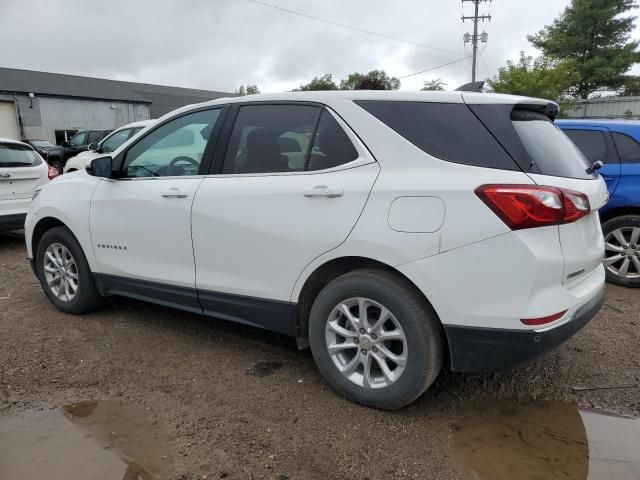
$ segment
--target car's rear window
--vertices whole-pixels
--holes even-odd
[[[531,160],[531,167],[526,171],[537,172],[544,175],[582,179],[591,179],[596,175],[587,173],[589,162],[571,140],[546,116],[542,113],[524,109],[514,109],[511,113],[511,120],[516,131]]]
[[[476,166],[509,170],[519,170],[518,166],[468,107],[464,104],[455,104],[399,101],[356,101],[356,103],[420,149],[429,154],[440,159],[452,162]]]
[[[42,161],[38,154],[29,146],[12,143],[0,143],[0,168],[15,167],[24,167],[39,165]]]

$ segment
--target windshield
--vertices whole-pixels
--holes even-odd
[[[38,165],[41,161],[40,157],[37,154],[31,147],[25,145],[9,143],[0,143],[0,167],[25,167]]]
[[[31,140],[30,142],[33,146],[42,147],[53,147],[56,145],[53,145],[50,141],[44,140]]]
[[[534,171],[533,166],[537,167],[540,174],[545,175],[581,179],[592,179],[598,175],[587,173],[589,163],[584,156],[569,138],[543,114],[537,112],[515,109],[511,115],[513,125],[521,141],[531,158],[531,167],[529,171]]]

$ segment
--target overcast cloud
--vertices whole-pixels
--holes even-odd
[[[437,50],[354,31],[260,5],[247,0],[111,0],[99,2],[84,0],[0,0],[0,66],[233,92],[241,83],[256,83],[263,92],[290,90],[316,76],[331,72],[337,81],[353,71],[366,72],[379,67],[394,76],[401,76],[456,60],[468,54],[462,42],[462,35],[472,29],[472,23],[461,23],[462,6],[460,0],[349,0],[298,1],[294,0],[263,0],[271,5],[436,48]],[[489,42],[481,47],[479,78],[491,77],[507,59],[517,59],[520,50],[534,53],[525,37],[549,23],[569,4],[569,0],[497,0],[481,4],[482,13],[492,14],[492,22],[479,25],[489,34]],[[402,89],[419,90],[423,81],[441,77],[453,88],[470,80],[470,61],[466,60],[431,72],[402,79]],[[472,5],[467,3],[463,11],[472,14]]]

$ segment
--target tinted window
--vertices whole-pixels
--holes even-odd
[[[612,134],[619,157],[621,162],[628,163],[640,163],[640,145],[632,138],[624,134],[616,133],[612,133]]]
[[[100,153],[110,153],[114,151],[122,145],[129,137],[131,133],[131,129],[127,129],[116,132],[104,140],[100,149]]]
[[[103,132],[97,131],[90,131],[88,137],[87,144],[92,144],[90,143],[98,142],[104,137]]]
[[[123,171],[123,176],[128,177],[171,176],[193,175],[197,174],[208,140],[220,113],[220,109],[212,109],[188,114],[170,121],[145,136],[127,150]]]
[[[308,166],[308,170],[320,170],[335,167],[352,161],[358,158],[358,153],[347,135],[334,117],[328,111],[324,110],[319,123]]]
[[[512,111],[511,118],[515,129],[531,160],[532,164],[536,166],[540,174],[552,176],[587,179],[595,178],[595,175],[586,173],[588,166],[588,161],[571,140],[553,123],[544,114],[533,111],[516,109]]]
[[[578,130],[563,130],[591,163],[599,160],[604,162],[607,158],[606,143],[604,133],[600,131]]]
[[[35,151],[29,146],[11,143],[0,143],[0,167],[4,168],[9,167],[22,167],[39,165],[42,161]]]
[[[75,136],[71,138],[70,142],[69,142],[71,146],[79,146],[86,145],[85,139],[86,139],[87,134],[86,132],[82,132],[75,135]]]
[[[465,104],[452,104],[417,102],[371,101],[360,101],[355,102],[423,151],[442,160],[483,167],[517,170],[517,166]]]
[[[298,105],[252,105],[240,107],[230,138],[223,166],[223,173],[262,173],[300,171],[304,170],[309,149],[320,111],[317,107]]]

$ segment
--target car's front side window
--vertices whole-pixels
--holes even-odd
[[[97,131],[90,131],[88,137],[87,144],[92,144],[90,143],[98,142],[104,138],[103,132]]]
[[[87,133],[85,132],[81,132],[72,137],[69,143],[70,145],[75,147],[85,145],[85,140]]]
[[[104,140],[100,149],[100,153],[110,153],[114,151],[122,145],[129,137],[131,133],[131,129],[125,129],[114,133],[111,136]]]
[[[173,176],[196,175],[210,135],[220,114],[220,108],[215,109],[199,111],[176,118],[161,126],[141,139],[127,151],[121,175],[126,178],[141,177]]]

